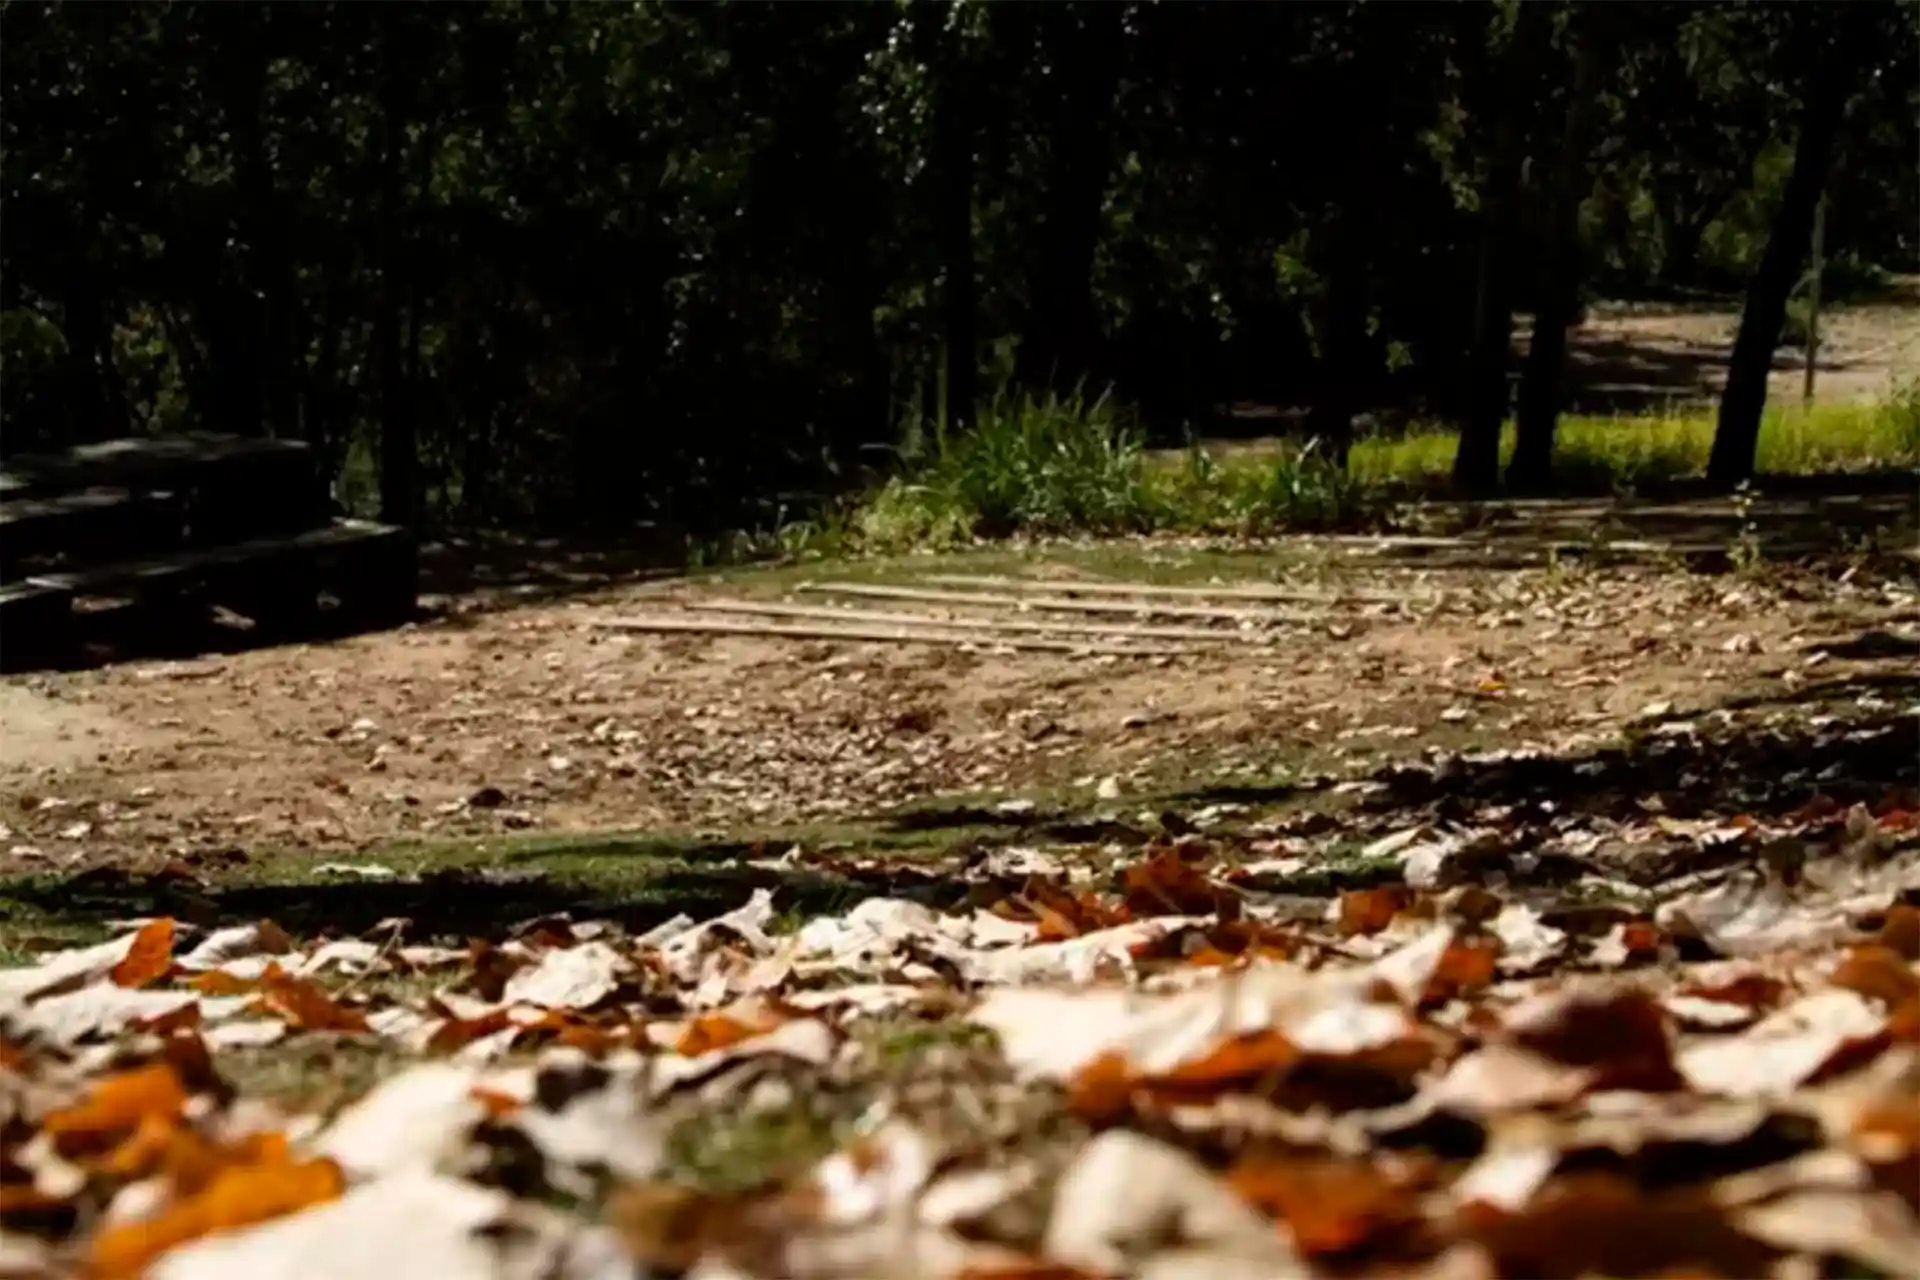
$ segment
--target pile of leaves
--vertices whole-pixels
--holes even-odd
[[[0,973],[0,1274],[213,1280],[363,1275],[817,1277],[1722,1276],[1914,1275],[1920,1254],[1920,821],[1913,796],[1894,793],[1875,804],[1817,804],[1781,818],[1662,819],[1557,833],[1424,825],[1388,835],[1372,851],[1402,869],[1387,883],[1314,899],[1268,887],[1270,869],[1195,832],[1122,859],[1005,849],[954,868],[939,903],[880,896],[793,927],[766,890],[716,919],[677,918],[639,935],[600,921],[542,918],[485,941],[416,938],[403,920],[359,936],[299,940],[268,921],[206,930],[165,918],[133,921],[113,940]],[[825,1098],[850,1103],[800,1168],[771,1159],[722,1186],[686,1175],[689,1125],[749,1124]],[[375,1045],[396,1064],[370,1092],[337,1109],[252,1092],[233,1063]],[[1603,844],[1658,835],[1702,855],[1653,888],[1609,879]],[[911,1053],[876,1053],[873,1026],[918,1032]]]

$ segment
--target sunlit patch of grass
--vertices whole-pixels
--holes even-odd
[[[1920,465],[1920,391],[1908,387],[1881,404],[1775,408],[1764,417],[1756,463],[1763,474],[1810,474]],[[1717,423],[1709,413],[1599,417],[1569,416],[1560,419],[1556,438],[1555,471],[1568,482],[1618,486],[1704,475]],[[1394,437],[1377,437],[1356,442],[1348,464],[1351,478],[1362,486],[1429,485],[1450,475],[1457,436],[1451,429],[1428,426]],[[1502,466],[1511,457],[1515,436],[1511,423],[1502,435]]]

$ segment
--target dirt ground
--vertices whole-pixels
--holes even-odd
[[[1573,408],[1588,413],[1653,411],[1672,405],[1695,405],[1714,402],[1725,384],[1726,365],[1739,322],[1738,311],[1603,303],[1593,306],[1585,324],[1571,334],[1569,354],[1574,366]],[[1920,373],[1920,277],[1899,277],[1882,297],[1823,310],[1814,393],[1817,404],[1865,404],[1885,398],[1896,385]],[[1800,349],[1783,347],[1776,355],[1768,393],[1773,404],[1798,404],[1803,392],[1804,354]]]
[[[690,826],[712,828],[864,816],[893,805],[961,794],[1046,789],[1113,798],[1177,779],[1372,765],[1417,741],[1459,749],[1596,740],[1654,714],[1714,708],[1742,695],[1790,692],[1818,676],[1911,664],[1911,653],[1829,660],[1808,646],[1912,621],[1912,586],[1863,580],[1815,589],[1651,569],[1482,571],[1318,567],[1316,586],[1357,586],[1421,602],[1350,606],[1269,645],[1175,657],[1091,657],[759,638],[617,634],[596,624],[693,597],[780,592],[792,580],[748,575],[730,584],[616,587],[571,600],[504,608],[457,607],[435,621],[344,641],[12,679],[0,686],[0,853],[14,870],[241,849],[345,850],[416,837]],[[1247,564],[1248,578],[1272,578],[1285,560]]]

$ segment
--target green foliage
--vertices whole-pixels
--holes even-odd
[[[1768,474],[1800,474],[1920,466],[1920,394],[1910,382],[1881,404],[1775,408],[1766,414],[1760,436],[1756,469]],[[1709,413],[1599,417],[1571,416],[1560,419],[1555,466],[1569,486],[1600,491],[1704,475],[1717,422]],[[1423,487],[1438,483],[1448,475],[1455,441],[1446,428],[1430,425],[1391,439],[1360,440],[1349,457],[1352,480],[1363,488]],[[1502,439],[1502,462],[1511,456],[1515,433],[1509,423]]]
[[[0,400],[6,452],[133,432],[211,429],[309,438],[353,500],[470,524],[669,524],[703,547],[725,529],[775,530],[865,484],[870,450],[896,440],[896,395],[952,364],[1008,375],[973,444],[952,431],[899,484],[845,516],[814,516],[809,542],[859,535],[858,521],[929,522],[914,538],[1021,529],[1170,527],[1203,498],[1217,527],[1347,520],[1352,495],[1310,456],[1268,474],[1176,481],[1141,455],[1235,401],[1307,406],[1329,395],[1419,404],[1452,419],[1469,351],[1489,186],[1506,159],[1522,173],[1501,269],[1521,310],[1542,288],[1548,185],[1569,107],[1576,44],[1600,56],[1590,153],[1573,164],[1589,283],[1621,290],[1742,286],[1778,206],[1821,23],[1792,6],[1158,5],[1135,3],[820,5],[61,5],[7,4],[0,123]],[[1852,78],[1848,141],[1828,189],[1830,257],[1856,275],[1920,263],[1914,188],[1898,179],[1915,144],[1909,31],[1893,5],[1872,8],[1884,60]],[[1131,413],[1049,390],[1113,385]]]
[[[976,538],[1158,532],[1262,533],[1339,527],[1363,514],[1358,487],[1313,448],[1286,447],[1248,460],[1220,461],[1201,447],[1190,448],[1174,462],[1149,450],[1112,395],[1025,393],[1004,386],[979,408],[971,431],[956,433],[937,424],[908,423],[906,434],[929,442],[856,508],[846,527],[858,546],[882,550],[945,545]]]

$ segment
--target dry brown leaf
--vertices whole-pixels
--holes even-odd
[[[604,1215],[634,1259],[650,1269],[676,1274],[690,1270],[705,1256],[723,1251],[727,1244],[737,1239],[746,1216],[746,1203],[736,1198],[724,1197],[665,1182],[651,1182],[626,1186],[609,1197]]]
[[[1242,902],[1237,893],[1214,882],[1182,858],[1178,851],[1167,847],[1146,861],[1126,868],[1123,877],[1125,909],[1134,917],[1214,915],[1224,924],[1238,918]]]
[[[1686,1192],[1648,1193],[1623,1180],[1603,1173],[1555,1180],[1518,1212],[1508,1214],[1478,1204],[1461,1211],[1461,1231],[1491,1253],[1503,1275],[1558,1280],[1594,1275],[1643,1276],[1686,1270],[1722,1278],[1765,1275],[1775,1252],[1736,1230],[1722,1210],[1703,1196]]]
[[[364,1032],[368,1030],[365,1014],[339,1004],[313,981],[288,974],[274,963],[261,978],[259,988],[260,994],[255,1006],[258,1010],[275,1014],[297,1029],[313,1031]]]
[[[1681,1088],[1684,1082],[1675,1067],[1662,1007],[1643,991],[1628,989],[1558,997],[1531,1018],[1516,1012],[1515,1037],[1521,1045],[1565,1065],[1589,1069],[1596,1073],[1592,1088],[1667,1092]]]
[[[769,1032],[788,1020],[787,1016],[770,1009],[740,1012],[707,1015],[694,1018],[687,1023],[675,1043],[675,1051],[689,1057],[724,1048]]]
[[[1396,884],[1369,889],[1352,890],[1341,894],[1338,912],[1338,929],[1342,936],[1350,936],[1379,933],[1391,925],[1395,917],[1410,906],[1414,899],[1413,892],[1405,886]]]
[[[1903,903],[1896,903],[1888,909],[1876,941],[1882,946],[1890,949],[1909,961],[1920,960],[1920,907]]]
[[[1421,1000],[1421,1005],[1435,1005],[1487,987],[1495,980],[1502,948],[1497,938],[1484,937],[1456,939],[1447,946]]]
[[[337,1198],[345,1188],[345,1178],[331,1160],[295,1160],[284,1138],[277,1135],[243,1152],[235,1152],[236,1160],[215,1171],[199,1189],[177,1196],[152,1218],[109,1227],[96,1235],[87,1250],[86,1273],[93,1280],[140,1276],[160,1255],[189,1241],[276,1218]]]
[[[56,1149],[68,1158],[111,1150],[150,1117],[159,1117],[171,1124],[178,1121],[187,1105],[188,1093],[172,1064],[158,1062],[101,1079],[80,1103],[50,1113],[43,1122],[43,1130],[53,1138]]]
[[[148,922],[136,933],[126,954],[110,971],[111,981],[118,986],[136,988],[148,986],[166,976],[173,968],[173,953],[177,926],[173,918],[161,917]]]
[[[234,996],[251,993],[259,988],[259,980],[241,977],[216,969],[197,974],[185,984],[200,993],[217,996]]]
[[[1829,980],[1832,985],[1853,991],[1870,999],[1878,1000],[1890,1007],[1897,1007],[1920,996],[1920,975],[1916,975],[1898,951],[1884,946],[1870,944],[1853,948]]]
[[[1243,1199],[1287,1223],[1298,1251],[1312,1256],[1350,1253],[1384,1231],[1409,1226],[1420,1219],[1419,1206],[1409,1185],[1385,1177],[1375,1166],[1363,1161],[1315,1157],[1253,1157],[1239,1160],[1226,1174],[1227,1182]]]
[[[1683,994],[1701,999],[1739,1006],[1752,1010],[1764,1010],[1776,1007],[1788,991],[1787,984],[1778,977],[1758,972],[1749,972],[1723,981],[1690,983],[1680,988]]]

